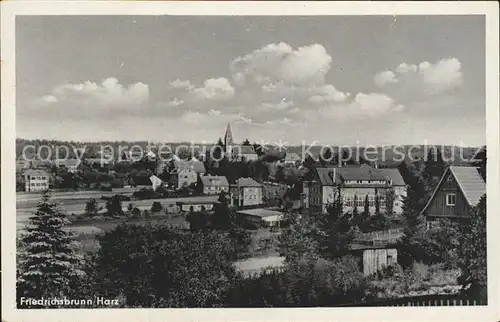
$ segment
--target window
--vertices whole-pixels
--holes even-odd
[[[344,201],[346,206],[349,207],[353,207],[353,203],[351,198],[349,197],[345,197],[345,201]]]
[[[375,205],[375,201],[374,196],[369,196],[368,201],[369,199],[369,207],[374,207]]]
[[[379,204],[381,208],[387,207],[386,206],[386,201],[384,196],[379,196]]]
[[[357,183],[362,183],[362,180],[357,180]]]
[[[446,195],[446,205],[449,206],[455,206],[456,204],[456,194],[452,193],[450,193]]]
[[[357,198],[356,202],[356,206],[359,207],[363,207],[364,205],[364,200],[361,198]]]

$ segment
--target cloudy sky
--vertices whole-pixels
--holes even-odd
[[[16,122],[18,137],[89,141],[110,140],[132,140],[213,142],[223,135],[228,122],[232,124],[234,139],[238,141],[274,142],[280,140],[295,144],[303,141],[336,144],[418,144],[424,143],[478,145],[485,144],[485,102],[484,19],[480,16],[393,16],[241,17],[171,17],[165,16],[53,17],[18,17],[16,24],[17,95]]]

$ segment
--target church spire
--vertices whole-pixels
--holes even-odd
[[[226,148],[233,145],[233,138],[231,130],[230,123],[228,123],[226,131],[224,138],[224,144],[225,148]]]

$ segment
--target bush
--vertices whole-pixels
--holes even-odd
[[[112,191],[112,186],[108,184],[101,184],[99,188],[100,191]]]
[[[157,192],[150,188],[142,188],[138,191],[136,191],[133,193],[133,197],[140,200],[153,199],[162,198],[163,196],[161,193]]]
[[[412,272],[415,277],[418,281],[423,281],[428,280],[429,276],[429,266],[423,263],[419,262],[414,262],[412,268]]]
[[[134,207],[131,212],[131,218],[140,218],[141,216],[141,210],[139,209],[140,208]]]
[[[156,201],[154,202],[153,203],[151,208],[151,212],[156,213],[156,212],[160,212],[163,208],[163,207],[160,202]]]
[[[96,276],[94,294],[113,298],[121,294],[125,297],[124,304],[128,307],[146,307],[150,308],[167,307],[220,307],[226,305],[228,292],[235,277],[235,271],[231,258],[231,242],[224,236],[217,232],[190,233],[168,228],[164,226],[142,225],[127,225],[121,224],[99,238],[100,245],[93,270]]]
[[[357,259],[350,255],[330,261],[322,259],[312,260],[300,260],[289,263],[282,272],[277,270],[238,281],[233,288],[229,297],[231,307],[304,307],[329,306],[338,304],[358,302],[363,300],[365,287],[364,279],[357,263]]]

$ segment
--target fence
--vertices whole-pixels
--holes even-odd
[[[337,305],[344,307],[355,307],[366,306],[370,307],[379,306],[387,306],[391,307],[400,306],[430,307],[449,306],[470,306],[487,305],[487,300],[483,298],[478,298],[466,297],[462,295],[425,295],[423,296],[409,297],[381,300],[370,301],[368,302],[344,304],[345,305]]]

